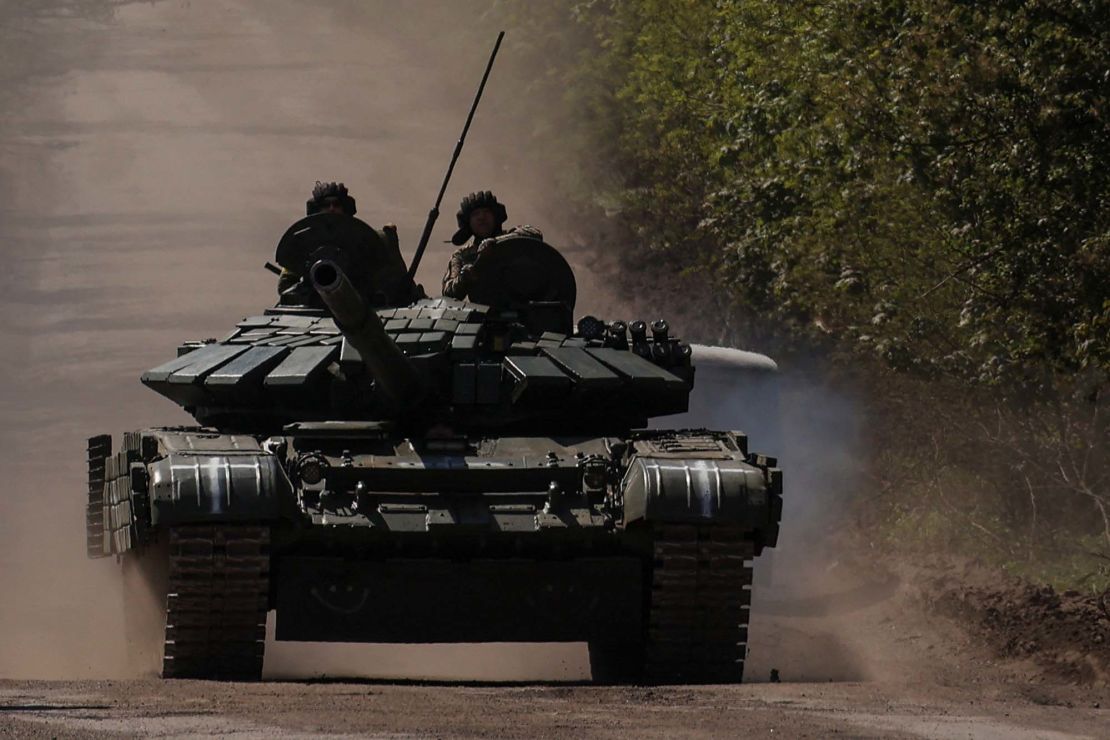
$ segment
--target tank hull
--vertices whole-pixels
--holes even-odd
[[[127,435],[114,455],[107,436],[90,439],[89,553],[93,556],[152,552],[170,542],[164,676],[260,678],[266,613],[275,610],[278,640],[356,642],[586,641],[590,644],[598,679],[695,682],[741,679],[753,556],[776,540],[781,507],[781,478],[772,460],[748,453],[743,435],[700,431],[635,431],[622,436],[413,439],[364,425],[294,425],[282,436],[231,435],[200,428],[149,429]]]

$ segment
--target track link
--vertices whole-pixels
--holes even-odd
[[[170,563],[163,675],[167,678],[257,680],[261,678],[266,620],[269,603],[270,532],[268,527],[233,525],[178,526],[170,530]]]
[[[645,678],[654,683],[736,683],[742,680],[751,596],[753,544],[745,540],[743,530],[729,527],[663,526],[656,530],[645,661]]]

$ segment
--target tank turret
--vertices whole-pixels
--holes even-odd
[[[397,410],[413,406],[423,398],[426,386],[424,380],[385,331],[384,325],[377,313],[364,301],[336,261],[326,260],[316,261],[309,272],[312,285],[331,313],[336,326],[358,354],[377,385]]]

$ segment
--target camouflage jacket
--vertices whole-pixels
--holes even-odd
[[[466,298],[470,287],[471,274],[479,254],[481,244],[487,240],[474,237],[469,243],[459,248],[451,257],[442,285],[442,296],[452,298],[461,300]],[[490,239],[491,241],[508,237],[523,236],[543,240],[543,235],[539,230],[529,225],[519,225],[504,233]]]

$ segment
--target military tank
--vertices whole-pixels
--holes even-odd
[[[666,322],[572,321],[576,290],[573,272],[556,249],[539,239],[509,233],[483,252],[481,276],[468,301],[418,298],[396,250],[362,221],[346,215],[318,214],[290,226],[277,246],[275,261],[304,277],[275,306],[239,321],[223,339],[185,342],[172,359],[142,374],[142,383],[188,410],[199,425],[143,429],[123,434],[117,449],[108,434],[88,440],[88,555],[144,562],[166,572],[156,595],[161,622],[157,647],[163,677],[255,680],[261,677],[267,613],[276,610],[276,640],[393,643],[575,641],[588,643],[593,679],[605,682],[699,683],[741,681],[745,656],[753,558],[777,542],[783,479],[774,459],[750,451],[745,433],[729,430],[649,428],[649,420],[687,411],[699,350],[675,336]],[[767,358],[714,349],[713,362],[730,367],[735,384],[775,370]]]

